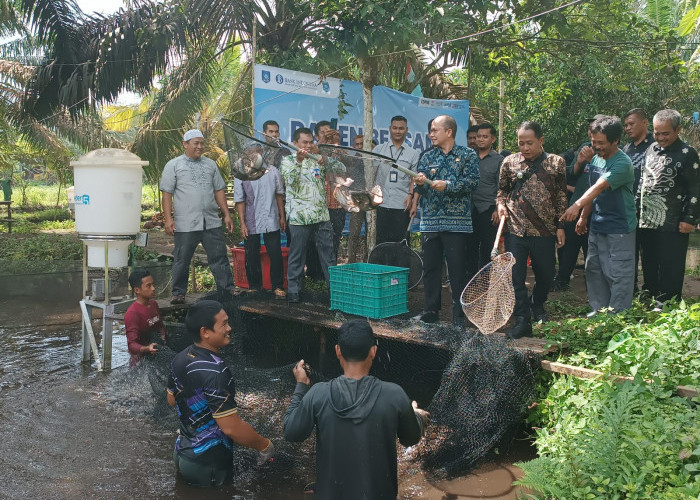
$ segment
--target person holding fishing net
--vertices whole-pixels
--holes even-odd
[[[472,149],[455,144],[457,124],[453,117],[442,115],[433,120],[430,130],[430,138],[435,147],[422,156],[418,165],[418,175],[415,179],[415,191],[420,194],[423,211],[420,227],[424,257],[424,310],[416,319],[426,323],[438,322],[438,313],[441,307],[441,284],[443,255],[446,259],[451,281],[453,303],[452,316],[454,326],[461,326],[464,322],[464,314],[461,304],[462,292],[467,283],[466,247],[468,236],[472,231],[471,206],[471,192],[477,187],[479,180],[479,164],[477,155]],[[431,181],[430,187],[426,181]]]
[[[285,184],[286,196],[285,207],[289,222],[288,230],[292,236],[288,260],[288,283],[287,300],[291,303],[300,303],[300,295],[306,261],[307,244],[314,239],[325,280],[329,283],[328,267],[335,264],[333,245],[333,232],[326,203],[325,178],[327,170],[338,173],[344,173],[345,167],[342,163],[325,155],[318,155],[319,151],[315,144],[311,130],[307,128],[299,128],[293,134],[293,144],[299,151],[283,159],[279,168]]]
[[[566,165],[562,157],[544,152],[544,137],[541,126],[537,122],[527,121],[521,124],[517,132],[519,152],[505,158],[501,166],[497,199],[497,210],[500,218],[506,218],[508,232],[505,236],[506,250],[512,253],[516,260],[512,273],[512,280],[515,293],[514,324],[507,332],[507,336],[514,339],[532,335],[532,317],[537,321],[547,321],[544,305],[554,278],[555,268],[555,249],[563,246],[565,242],[564,225],[559,219],[567,209],[566,188]],[[528,255],[536,278],[531,298],[529,297],[526,281]]]

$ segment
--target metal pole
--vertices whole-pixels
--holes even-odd
[[[105,241],[104,245],[104,249],[105,255],[104,253],[105,285],[105,292],[104,303],[107,304],[109,303],[109,276],[108,257],[109,245],[108,241]]]
[[[83,243],[83,295],[84,297],[88,295],[88,249],[87,244]]]
[[[499,123],[498,130],[499,134],[498,141],[498,150],[499,152],[503,150],[503,137],[504,115],[504,110],[505,102],[504,104],[505,86],[505,80],[502,75],[500,79],[499,112]]]

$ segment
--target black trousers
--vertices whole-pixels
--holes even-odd
[[[329,209],[329,214],[333,232],[333,252],[335,260],[337,261],[339,245],[341,236],[344,229],[347,211],[341,207],[337,209]]]
[[[555,270],[555,257],[556,237],[552,236],[542,237],[533,236],[519,237],[508,233],[505,237],[506,250],[514,255],[516,262],[512,271],[512,277],[516,301],[513,315],[523,317],[529,321],[531,316],[530,303],[526,282],[528,256],[530,257],[533,271],[535,275],[535,285],[533,289],[532,303],[538,306],[543,305],[546,300],[553,281]]]
[[[575,268],[580,250],[583,249],[584,259],[584,263],[588,252],[588,232],[583,235],[578,235],[575,230],[576,222],[565,222],[565,245],[557,251],[559,260],[558,271],[556,277],[556,281],[561,284],[568,285],[572,274]]]
[[[263,281],[260,257],[260,249],[261,243],[259,234],[248,235],[244,242],[246,274],[250,289],[261,290],[263,286]],[[272,232],[264,233],[264,237],[266,250],[270,260],[270,279],[273,290],[279,288],[283,288],[283,262],[281,249],[280,230]]]
[[[410,220],[410,216],[408,211],[401,209],[388,209],[380,206],[377,209],[376,243],[393,242],[399,242],[406,238],[407,231]]]
[[[674,297],[681,298],[684,278],[686,257],[689,239],[689,234],[655,229],[637,229],[637,236],[641,252],[642,269],[644,280],[643,288],[659,301],[666,301]]]
[[[469,234],[453,232],[423,232],[422,237],[422,242],[424,269],[424,310],[438,312],[441,308],[442,276],[443,256],[447,263],[451,283],[453,307],[453,318],[464,316],[460,300],[462,292],[467,283],[467,266],[466,247]]]
[[[468,263],[467,278],[471,279],[481,267],[490,262],[491,258],[491,253],[497,232],[497,226],[493,225],[491,218],[495,205],[483,212],[479,214],[475,208],[472,212],[472,218],[473,232],[467,242],[467,257]]]

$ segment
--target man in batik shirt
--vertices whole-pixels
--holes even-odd
[[[647,151],[638,193],[639,217],[638,237],[642,254],[643,288],[662,303],[674,297],[681,299],[689,234],[700,220],[700,163],[697,152],[679,138],[681,127],[681,115],[675,110],[667,109],[657,112],[653,120],[655,141]]]
[[[565,232],[559,218],[567,208],[566,189],[566,165],[562,157],[544,152],[544,137],[540,124],[526,120],[517,131],[519,152],[505,158],[501,166],[497,199],[498,217],[506,217],[508,232],[505,236],[506,251],[512,252],[516,260],[512,273],[516,302],[514,310],[515,323],[506,334],[512,339],[532,335],[531,314],[535,321],[547,321],[544,307],[555,273],[555,247],[559,248],[565,244]],[[526,285],[527,263],[529,255],[536,282],[530,299]]]

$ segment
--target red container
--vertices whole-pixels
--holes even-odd
[[[231,249],[233,261],[233,272],[235,285],[242,288],[249,288],[249,285],[245,269],[245,251],[243,247],[234,247]],[[260,255],[262,274],[263,287],[266,291],[272,289],[270,278],[270,260],[264,245],[260,246]],[[289,247],[282,247],[283,269],[283,288],[287,289],[287,275],[288,257]]]

